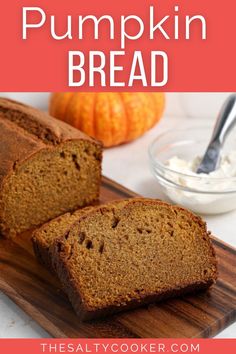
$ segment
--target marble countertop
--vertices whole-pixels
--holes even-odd
[[[130,189],[144,196],[148,197],[165,199],[165,197],[161,192],[157,182],[150,172],[147,153],[148,146],[155,137],[161,132],[168,129],[174,129],[181,124],[183,126],[184,122],[181,118],[165,117],[160,124],[147,133],[141,138],[132,143],[105,150],[104,154],[103,169],[103,174]],[[17,338],[23,337],[32,338],[49,337],[49,335],[7,297],[0,292],[0,312],[1,316],[0,327],[0,337]],[[205,216],[209,228],[218,238],[231,245],[236,247],[236,237],[235,233],[236,225],[236,211],[230,213],[214,216]],[[216,337],[220,338],[234,338],[236,331],[236,323],[235,323],[223,331]],[[188,124],[192,124],[188,119]]]

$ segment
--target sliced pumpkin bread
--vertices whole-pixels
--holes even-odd
[[[51,247],[53,265],[60,280],[75,310],[81,319],[90,319],[105,316],[126,309],[132,308],[172,296],[181,295],[189,292],[207,288],[215,282],[217,274],[216,258],[206,225],[201,219],[190,212],[177,206],[172,206],[164,202],[147,199],[137,198],[123,201],[101,206],[83,215],[65,232],[64,236],[56,240]]]

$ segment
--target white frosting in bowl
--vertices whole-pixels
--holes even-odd
[[[219,191],[219,183],[222,191],[226,190],[225,191],[233,189],[236,190],[236,151],[231,151],[231,152],[221,157],[218,168],[214,171],[208,174],[197,174],[196,171],[198,167],[201,160],[198,156],[188,161],[177,156],[174,156],[168,160],[167,160],[165,165],[170,169],[181,174],[175,177],[175,182],[179,184],[196,190],[203,191]],[[198,177],[194,179],[183,176],[184,173],[189,176]]]
[[[236,151],[231,151],[230,153],[223,155],[220,160],[218,168],[214,171],[208,174],[197,174],[196,171],[202,158],[198,156],[190,160],[185,160],[175,155],[166,161],[165,165],[167,168],[164,174],[167,179],[177,185],[176,187],[166,187],[166,193],[170,199],[176,203],[186,206],[196,212],[204,214],[215,214],[224,212],[235,209],[236,205]],[[179,189],[177,186],[184,187]],[[171,170],[177,173],[171,173]]]

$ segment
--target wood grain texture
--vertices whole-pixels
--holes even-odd
[[[0,239],[0,289],[7,295],[54,337],[131,337],[150,337],[154,338],[167,337],[176,338],[211,337],[235,321],[236,317],[236,251],[217,239],[213,240],[219,264],[219,278],[216,285],[206,292],[190,295],[151,305],[132,311],[126,312],[103,320],[84,323],[80,322],[78,318],[74,313],[66,296],[61,289],[58,280],[38,263],[34,256],[31,244],[29,232],[18,237],[14,241],[10,240]],[[121,198],[127,198],[136,196],[136,194],[110,180],[103,178],[101,197],[101,203]]]

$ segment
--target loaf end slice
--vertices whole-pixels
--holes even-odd
[[[34,231],[31,238],[33,246],[34,252],[39,262],[52,271],[53,269],[51,260],[52,260],[50,252],[50,248],[56,239],[63,237],[67,231],[75,222],[77,220],[88,211],[92,210],[93,207],[86,207],[76,211],[72,213],[66,213],[50,221],[38,228]]]
[[[215,253],[205,224],[201,219],[185,209],[154,200],[137,198],[103,206],[82,216],[61,239],[56,240],[52,248],[52,260],[58,276],[75,310],[81,319],[85,320],[102,317],[126,309],[133,308],[170,297],[207,288],[214,283],[217,277],[217,269]]]

